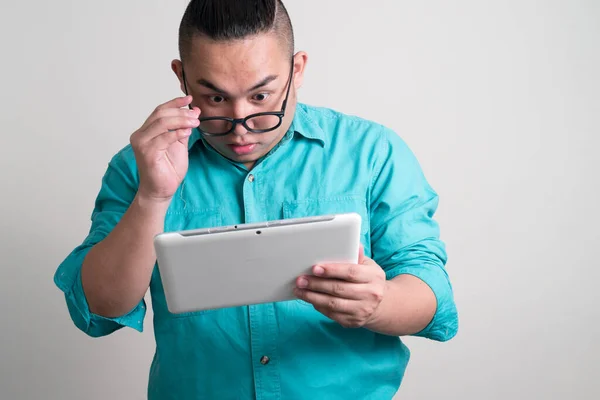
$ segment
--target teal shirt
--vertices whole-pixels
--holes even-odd
[[[382,125],[327,109],[298,104],[292,126],[279,144],[250,171],[218,154],[194,131],[189,142],[189,170],[173,199],[165,219],[164,231],[201,228],[334,213],[357,212],[362,216],[361,240],[367,254],[385,270],[388,280],[404,273],[414,275],[429,284],[437,299],[437,309],[433,321],[416,335],[438,341],[450,340],[457,333],[458,321],[452,288],[444,266],[447,258],[444,244],[439,240],[439,228],[433,217],[439,198],[427,182],[416,158],[399,136]],[[409,359],[409,351],[400,338],[379,334],[363,328],[345,328],[315,310],[310,304],[297,300],[174,315],[168,312],[159,271],[155,266],[150,283],[156,350],[149,374],[148,398],[152,400],[183,399],[390,399],[399,388]],[[146,308],[144,301],[126,315],[111,319],[90,313],[82,287],[80,272],[82,263],[90,248],[107,236],[119,221],[134,198],[139,182],[133,151],[128,145],[110,160],[93,212],[91,228],[85,240],[69,254],[56,271],[55,283],[64,292],[70,316],[77,327],[92,337],[103,337],[125,326],[142,331]]]

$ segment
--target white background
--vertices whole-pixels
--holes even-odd
[[[441,198],[438,216],[449,253],[449,267],[460,315],[460,332],[454,340],[441,344],[414,338],[406,340],[414,353],[398,397],[409,399],[599,399],[598,369],[600,336],[598,234],[600,102],[600,1],[397,1],[287,0],[299,47],[310,55],[301,101],[372,119],[392,127],[409,143]],[[177,29],[186,0],[70,1],[3,1],[0,7],[2,155],[0,159],[1,222],[0,333],[0,398],[5,399],[145,399],[148,371],[155,346],[149,312],[143,335],[127,329],[96,341],[85,336],[71,323],[63,298],[51,279],[58,264],[85,236],[100,181],[110,157],[122,147],[155,106],[181,93],[168,63],[177,56]]]

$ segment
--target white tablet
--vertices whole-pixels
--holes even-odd
[[[297,276],[311,273],[314,264],[328,262],[358,262],[360,239],[361,216],[355,213],[288,219],[252,224],[247,224],[186,231],[162,233],[156,236],[154,242],[158,265],[169,311],[174,314],[204,310],[290,300],[295,299],[293,292]]]

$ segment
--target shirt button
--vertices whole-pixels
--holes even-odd
[[[250,174],[248,177],[248,181],[252,183],[253,182],[255,178],[253,174]]]
[[[269,363],[270,359],[269,357],[265,356],[264,356],[260,359],[260,363],[263,365],[265,365]]]

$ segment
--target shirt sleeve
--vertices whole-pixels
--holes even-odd
[[[146,312],[146,304],[144,299],[132,310],[125,315],[115,318],[107,318],[95,314],[90,311],[81,281],[81,267],[86,256],[92,247],[101,241],[112,231],[132,202],[137,190],[137,179],[136,174],[124,161],[121,152],[111,160],[102,179],[102,186],[96,198],[95,205],[91,218],[91,227],[87,236],[64,260],[58,267],[55,273],[54,281],[57,286],[64,294],[67,306],[71,319],[78,328],[91,337],[98,337],[105,336],[124,327],[130,327],[142,333],[143,327],[143,322]]]
[[[371,250],[373,259],[385,270],[387,279],[391,279],[402,274],[410,274],[422,280],[432,289],[437,301],[437,307],[434,317],[425,329],[414,335],[438,341],[447,341],[456,335],[458,328],[458,317],[451,284],[445,267],[447,260],[445,245],[440,239],[440,229],[433,217],[438,205],[438,196],[428,183],[416,158],[402,139],[394,133],[386,129],[379,143],[377,165],[371,189]]]

